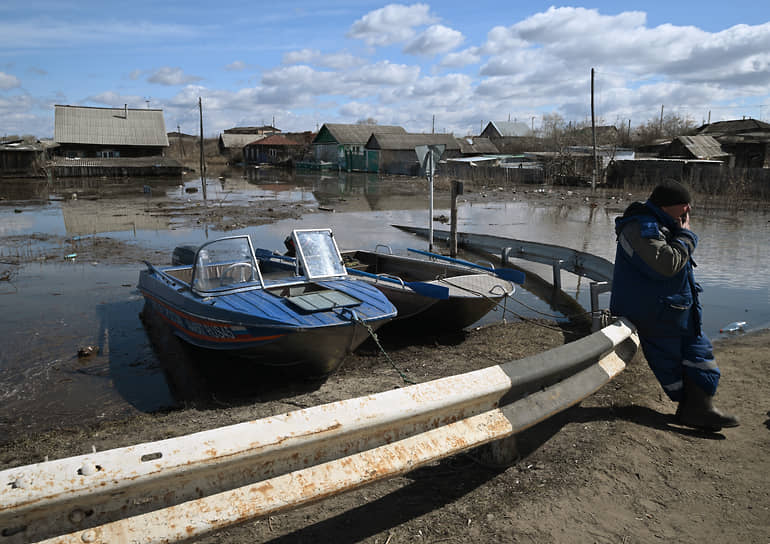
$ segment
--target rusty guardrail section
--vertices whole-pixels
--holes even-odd
[[[537,355],[472,372],[373,395],[323,405],[181,437],[14,468],[0,472],[0,544],[43,541],[53,543],[175,542],[189,539],[411,471],[420,466],[491,442],[505,446],[506,439],[587,397],[619,373],[638,349],[638,339],[632,326],[620,320],[584,338]]]

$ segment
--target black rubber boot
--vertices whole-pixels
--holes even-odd
[[[679,423],[691,427],[712,432],[716,432],[726,427],[736,427],[740,424],[734,416],[723,413],[713,406],[713,398],[690,380],[684,379],[684,398],[680,403],[676,413],[676,417]]]

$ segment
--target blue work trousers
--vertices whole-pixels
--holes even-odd
[[[679,402],[682,398],[685,376],[712,397],[716,391],[721,373],[714,359],[712,345],[709,339],[704,335],[694,336],[660,337],[641,337],[641,347],[651,369],[667,395],[672,401]]]

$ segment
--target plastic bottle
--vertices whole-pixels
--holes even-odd
[[[747,323],[744,321],[739,321],[737,322],[733,322],[720,329],[719,333],[726,333],[745,332],[745,328]]]

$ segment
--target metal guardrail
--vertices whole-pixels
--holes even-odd
[[[356,399],[351,399],[185,436],[0,471],[0,544],[44,541],[48,543],[176,542],[188,540],[250,520],[293,508],[410,471],[431,462],[487,444],[486,458],[507,464],[515,458],[515,434],[581,401],[617,375],[637,351],[639,342],[633,326],[621,319],[582,339],[530,357],[468,373]],[[511,255],[557,266],[605,283],[611,278],[611,264],[600,258],[565,248],[490,236],[459,234],[458,243],[492,253],[502,252],[504,264]]]
[[[457,232],[457,245],[470,249],[500,255],[503,266],[509,266],[513,259],[520,259],[541,264],[550,265],[552,269],[552,284],[557,289],[561,289],[561,271],[564,270],[590,279],[590,297],[592,321],[592,330],[596,331],[608,323],[609,316],[600,309],[598,297],[601,293],[608,292],[611,288],[614,264],[606,259],[584,252],[561,246],[488,235]],[[429,229],[417,227],[393,225],[404,231],[427,237]],[[446,230],[433,230],[433,239],[449,242],[450,232]]]
[[[498,440],[498,456],[506,457],[507,438],[584,399],[618,374],[639,347],[633,327],[621,320],[578,341],[526,358],[472,372],[365,397],[351,399],[176,438],[19,467],[0,472],[0,544],[43,541],[50,543],[176,542],[189,539],[414,470],[425,464]]]

